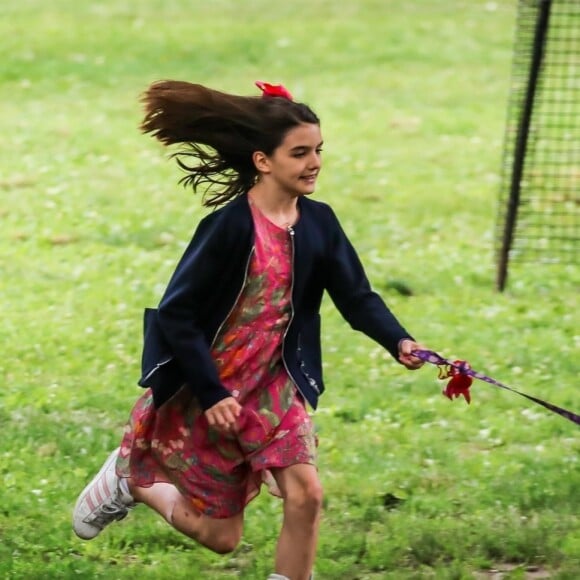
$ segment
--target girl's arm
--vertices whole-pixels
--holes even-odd
[[[196,320],[196,315],[204,308],[212,289],[219,283],[214,272],[219,271],[223,253],[218,251],[219,235],[216,224],[216,220],[205,218],[199,225],[190,243],[184,253],[169,283],[158,308],[158,320],[164,336],[183,373],[185,379],[195,393],[204,409],[208,409],[218,402],[231,395],[221,383],[206,337]]]

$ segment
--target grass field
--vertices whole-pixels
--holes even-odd
[[[103,0],[16,0],[3,4],[0,22],[0,126],[0,303],[2,307],[0,387],[0,578],[24,580],[57,578],[263,580],[271,570],[281,505],[264,493],[249,507],[244,542],[232,556],[218,557],[182,538],[143,506],[89,544],[75,538],[69,523],[75,497],[118,441],[138,389],[142,308],[155,305],[202,211],[199,199],[176,184],[180,174],[163,149],[137,131],[141,113],[138,94],[160,77],[191,80],[229,91],[254,95],[254,79],[282,82],[320,114],[325,141],[325,167],[316,196],[332,204],[361,256],[373,283],[414,336],[445,356],[468,359],[473,367],[521,390],[579,412],[578,267],[515,264],[506,293],[494,292],[493,239],[516,10],[515,1],[447,0],[359,0],[355,2],[254,0]],[[477,382],[471,406],[443,398],[434,366],[409,374],[366,338],[351,331],[326,301],[323,332],[327,391],[316,414],[326,506],[316,570],[318,580],[511,578],[544,577],[573,580],[580,577],[580,445],[576,426],[515,395]],[[413,292],[408,297],[396,290],[403,284]]]

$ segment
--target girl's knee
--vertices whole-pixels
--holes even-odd
[[[217,531],[210,528],[206,528],[202,525],[201,526],[188,528],[184,527],[176,527],[176,529],[206,548],[218,554],[224,555],[233,552],[237,547],[240,542],[242,534],[241,530],[234,527]]]
[[[227,530],[215,535],[206,542],[201,542],[207,547],[215,553],[223,555],[233,552],[237,547],[241,539],[241,532],[236,530]]]
[[[322,509],[323,501],[323,488],[318,480],[305,481],[301,486],[292,490],[286,497],[286,503],[293,508],[310,515],[317,516]]]
[[[213,520],[209,518],[205,518],[204,525],[201,526],[200,532],[196,540],[203,545],[214,552],[220,554],[228,554],[234,551],[240,542],[243,531],[243,515],[236,516],[225,520]]]
[[[322,510],[323,504],[324,495],[322,486],[319,481],[315,485],[311,486],[308,491],[308,500],[314,510],[318,514]]]

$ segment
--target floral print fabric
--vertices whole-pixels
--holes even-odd
[[[268,481],[271,493],[278,493],[269,468],[315,462],[315,439],[312,424],[303,400],[287,373],[282,358],[283,335],[291,317],[292,248],[289,232],[268,221],[255,206],[251,205],[255,228],[255,243],[245,284],[238,301],[213,344],[212,353],[222,382],[243,407],[236,433],[223,434],[209,427],[204,414],[186,386],[159,409],[154,409],[151,391],[147,390],[134,406],[122,442],[117,468],[120,477],[131,477],[138,486],[149,486],[158,481],[172,482],[198,510],[211,517],[224,518],[238,514],[259,491],[262,481]]]

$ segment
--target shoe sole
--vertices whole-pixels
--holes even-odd
[[[93,477],[80,494],[75,505],[73,512],[73,520],[72,524],[73,530],[78,537],[85,540],[90,540],[97,536],[102,530],[97,528],[96,534],[90,535],[84,534],[75,528],[75,519],[74,515],[83,501],[85,497],[94,484],[107,470],[113,460],[116,462],[120,448],[117,448],[113,451],[112,451],[97,474]],[[83,523],[86,523],[82,520]]]

